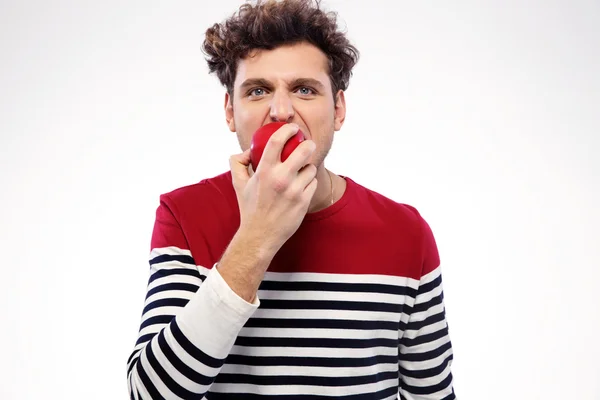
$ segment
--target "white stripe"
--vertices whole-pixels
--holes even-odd
[[[423,285],[433,281],[434,280],[438,278],[441,274],[441,267],[438,266],[433,270],[426,274],[421,277],[420,281],[420,285]]]
[[[180,397],[171,392],[166,386],[160,379],[157,374],[153,369],[150,364],[147,357],[147,353],[144,351],[141,355],[138,362],[141,362],[142,367],[157,390],[163,397],[170,399],[180,399]]]
[[[127,368],[128,370],[131,364],[136,362],[138,357],[139,357],[139,352],[142,347],[144,347],[145,344],[140,344],[136,346],[132,352],[132,354],[134,354],[130,361],[127,365]]]
[[[385,293],[359,292],[339,291],[289,291],[267,290],[258,290],[258,296],[263,300],[318,300],[341,301],[348,301],[370,303],[404,304],[405,296]]]
[[[169,361],[160,348],[157,341],[153,343],[152,348],[155,356],[159,362],[161,366],[165,369],[170,377],[177,383],[184,388],[192,392],[197,393],[202,393],[208,390],[208,386],[202,385],[197,384],[186,377],[177,370]],[[215,375],[216,371],[212,374]]]
[[[414,313],[412,314],[410,319],[410,323],[416,322],[420,322],[424,321],[429,317],[440,313],[444,311],[444,303],[440,303],[436,305],[425,310],[421,312]]]
[[[289,338],[322,338],[326,339],[331,338],[358,339],[362,340],[380,338],[398,340],[398,332],[394,330],[379,330],[325,329],[318,328],[313,329],[283,328],[250,328],[244,327],[238,336],[247,337],[257,337],[266,338],[270,337]]]
[[[414,339],[418,336],[436,332],[446,327],[447,325],[446,321],[442,320],[433,324],[427,325],[420,329],[422,330],[416,330],[408,329],[404,332],[403,337],[410,339]]]
[[[144,308],[155,301],[159,300],[168,299],[182,299],[189,300],[193,296],[195,292],[193,292],[182,290],[164,290],[166,291],[161,291],[153,294],[147,298],[144,304]]]
[[[173,246],[169,246],[167,247],[159,247],[151,249],[149,256],[150,260],[156,257],[164,255],[183,256],[192,256],[191,251],[187,249],[183,249]]]
[[[388,275],[372,274],[341,274],[328,273],[296,272],[292,273],[267,271],[263,280],[279,282],[316,282],[321,283],[325,282],[336,283],[351,283],[374,284],[381,284],[395,286],[400,286],[409,287],[415,290],[419,285],[419,281],[411,278]]]
[[[375,392],[398,386],[398,379],[393,379],[370,384],[339,387],[310,386],[308,385],[264,385],[242,384],[225,384],[215,383],[211,389],[212,392],[227,393],[266,394],[264,395],[304,395],[308,394],[317,395],[340,396],[369,393]]]
[[[142,319],[142,324],[150,318],[158,316],[173,315],[173,316],[177,315],[178,311],[182,309],[182,307],[168,306],[161,306],[163,307],[158,307],[148,311],[145,313]]]
[[[288,347],[249,347],[234,345],[230,354],[243,355],[262,357],[322,357],[339,358],[340,356],[350,358],[365,358],[375,356],[398,356],[398,349],[396,346],[392,347],[387,347],[353,348],[348,348],[340,349],[336,348]]]
[[[444,361],[447,358],[452,354],[452,350],[449,349],[438,357],[424,361],[400,361],[400,365],[407,370],[416,371],[426,370],[440,366]],[[428,386],[437,384],[444,380],[447,377],[450,370],[449,368],[451,363],[448,364],[443,373],[433,376],[434,377],[424,379],[405,377],[403,381],[412,386]]]
[[[426,303],[432,299],[436,297],[442,293],[442,286],[438,285],[431,290],[427,292],[423,293],[419,293],[416,298],[415,301],[414,305],[416,305]]]
[[[399,314],[391,312],[360,311],[354,310],[307,310],[301,309],[297,310],[275,309],[268,309],[258,308],[252,317],[257,318],[282,319],[317,319],[340,320],[346,320],[363,321],[385,321],[398,323],[399,318]]]
[[[433,341],[414,346],[403,346],[401,352],[404,354],[418,354],[427,352],[432,351],[441,347],[451,341],[448,335],[445,336]]]
[[[152,264],[151,268],[155,271],[158,270],[167,270],[187,268],[197,270],[197,266],[194,264],[187,263],[176,260],[169,260],[171,261],[167,261],[159,263]]]
[[[198,286],[202,285],[202,280],[197,277],[193,276],[180,274],[171,275],[158,278],[149,284],[147,290],[151,290],[159,286],[164,285],[170,283],[183,283],[192,284]]]
[[[357,377],[373,375],[384,372],[393,372],[398,370],[397,362],[392,364],[380,364],[372,366],[358,367],[340,367],[336,368],[328,367],[298,366],[258,366],[260,367],[241,365],[234,365],[228,364],[224,365],[222,372],[225,373],[252,375],[255,376],[278,376],[284,374],[288,376],[323,377],[331,377],[335,378],[344,377]]]
[[[216,376],[219,371],[219,368],[210,367],[200,362],[194,358],[182,348],[173,336],[171,330],[167,329],[165,332],[165,339],[168,346],[183,363],[195,371],[202,375],[212,377]]]
[[[358,325],[365,321],[408,322],[409,316],[404,313],[362,311],[358,310],[268,309],[260,307],[254,311],[249,305],[230,298],[233,292],[223,283],[213,282],[206,287],[207,292],[202,295],[184,290],[172,290],[159,292],[145,299],[144,306],[161,299],[182,299],[190,301],[198,297],[191,307],[165,306],[153,309],[142,316],[142,322],[154,316],[180,314],[180,327],[192,342],[206,353],[240,355],[259,357],[294,357],[363,358],[377,356],[391,356],[398,360],[398,353],[415,354],[431,351],[450,342],[447,335],[434,341],[411,347],[402,346],[365,348],[248,347],[232,345],[234,336],[258,338],[290,338],[293,346],[294,338],[325,339],[354,339],[358,340],[385,339],[396,341],[400,337],[410,339],[446,328],[446,320],[423,327],[418,331],[339,329],[283,328],[258,328],[242,327],[246,317],[277,319],[304,319],[349,320]],[[387,293],[377,293],[322,291],[290,291],[260,290],[257,297],[266,300],[287,300],[291,301],[314,300],[393,304],[399,306],[405,302],[409,305],[425,303],[443,292],[440,285],[427,293],[421,293],[417,299],[406,296]],[[415,289],[436,279],[442,272],[437,268],[419,281],[410,278],[381,275],[266,272],[265,280],[284,282],[328,282],[342,285],[352,283],[394,285]],[[396,379],[375,384],[334,387],[292,385],[212,384],[212,392],[279,394],[310,394],[336,396],[373,392],[399,385]],[[398,370],[398,363],[365,367],[347,368],[316,367],[225,365],[221,372],[259,376],[282,375],[337,377],[342,376],[362,376]],[[215,376],[220,370],[202,364],[189,355],[176,341],[168,328],[164,333],[168,346],[184,364],[205,376]],[[155,357],[172,378],[183,387],[193,392],[204,392],[207,387],[197,385],[181,374],[171,365],[156,342],[152,346]],[[171,261],[151,266],[151,273],[179,268],[195,270],[208,279],[213,269]],[[170,282],[187,283],[200,287],[202,281],[196,277],[180,274],[155,279],[148,287],[148,291]],[[150,366],[145,353],[138,360],[160,393],[167,398],[176,398],[160,380]],[[442,355],[433,359],[416,362],[400,361],[404,368],[415,370],[426,369],[440,365],[453,349],[449,349]],[[429,386],[442,381],[450,371],[449,366],[446,371],[433,379],[403,379],[412,386]],[[134,368],[128,380],[129,390],[139,390],[143,398],[150,398]],[[410,316],[410,322],[421,321],[432,315],[442,312],[445,307],[441,304]],[[152,249],[151,258],[166,254],[191,256],[191,252],[173,247]],[[233,330],[202,322],[208,320],[224,325],[238,325],[239,334],[230,337],[232,348],[227,348],[227,338],[222,335]],[[141,329],[138,336],[159,332],[166,325],[161,323]],[[214,320],[214,315],[224,313],[228,315]],[[134,352],[142,348],[144,344],[135,345]],[[223,308],[225,299],[230,308]],[[131,362],[136,362],[136,355]]]
[[[140,400],[141,399],[151,399],[149,393],[143,384],[141,380],[138,375],[137,368],[134,367],[131,374],[131,381],[134,385],[133,392],[139,391],[141,396]],[[137,396],[137,392],[135,395]]]
[[[409,315],[404,312],[402,312],[400,316],[400,322],[405,323],[403,324],[408,324],[410,320],[410,315]]]
[[[440,391],[428,396],[432,399],[442,399],[446,397],[452,393],[452,385],[449,386],[449,387],[441,391]],[[407,392],[404,390],[400,390],[400,391],[406,399],[410,400],[414,400],[418,399],[411,394]]]
[[[160,332],[167,324],[161,323],[159,324],[155,324],[149,325],[145,327],[141,330],[140,331],[139,337],[149,334],[156,334]],[[145,344],[141,344],[137,346],[142,346]]]

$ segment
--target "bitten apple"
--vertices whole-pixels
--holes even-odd
[[[283,122],[273,122],[260,127],[253,135],[251,143],[251,150],[250,157],[253,170],[256,171],[269,138],[281,127],[287,123]],[[291,154],[297,146],[305,140],[304,134],[300,129],[298,132],[287,141],[283,148],[281,155],[281,161],[284,162]]]

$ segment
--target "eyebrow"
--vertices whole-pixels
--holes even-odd
[[[324,90],[325,87],[319,80],[311,78],[297,78],[288,82],[288,86],[292,87],[303,86],[312,86],[320,90]],[[244,91],[252,87],[258,86],[267,88],[272,90],[273,84],[267,80],[263,78],[251,78],[244,81],[240,86],[240,90]]]

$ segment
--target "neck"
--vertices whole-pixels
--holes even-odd
[[[332,183],[333,185],[333,201],[335,201],[335,194],[337,193],[336,186],[336,176],[325,168],[323,164],[318,168],[316,177],[318,184],[317,189],[313,197],[309,206],[308,213],[313,213],[324,209],[332,205]]]
[[[313,213],[324,209],[332,205],[332,185],[333,183],[333,202],[337,201],[337,193],[344,192],[346,184],[345,180],[338,180],[338,178],[335,174],[331,173],[322,164],[318,169],[316,177],[318,182],[317,189],[309,205],[308,213]],[[250,165],[248,169],[250,176],[255,175]],[[330,178],[330,173],[331,175],[331,181]]]

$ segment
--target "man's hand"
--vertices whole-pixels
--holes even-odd
[[[298,126],[288,124],[283,126],[271,136],[266,146],[256,172],[250,175],[250,150],[230,158],[233,185],[236,193],[240,210],[240,226],[218,264],[217,269],[227,284],[238,296],[251,303],[255,301],[257,292],[264,275],[276,253],[298,228],[307,212],[310,203],[317,187],[316,166],[307,163],[316,146],[312,140],[304,140],[283,163],[281,160],[281,153],[285,143],[297,132]]]
[[[293,234],[297,230],[306,214],[317,187],[316,166],[307,163],[316,147],[312,140],[304,140],[285,161],[281,163],[281,153],[285,143],[300,129],[294,124],[286,124],[276,131],[268,141],[257,169],[252,175],[249,171],[250,161],[250,150],[230,158],[230,162],[233,184],[237,197],[240,210],[240,231],[261,235],[262,244],[276,252]]]

